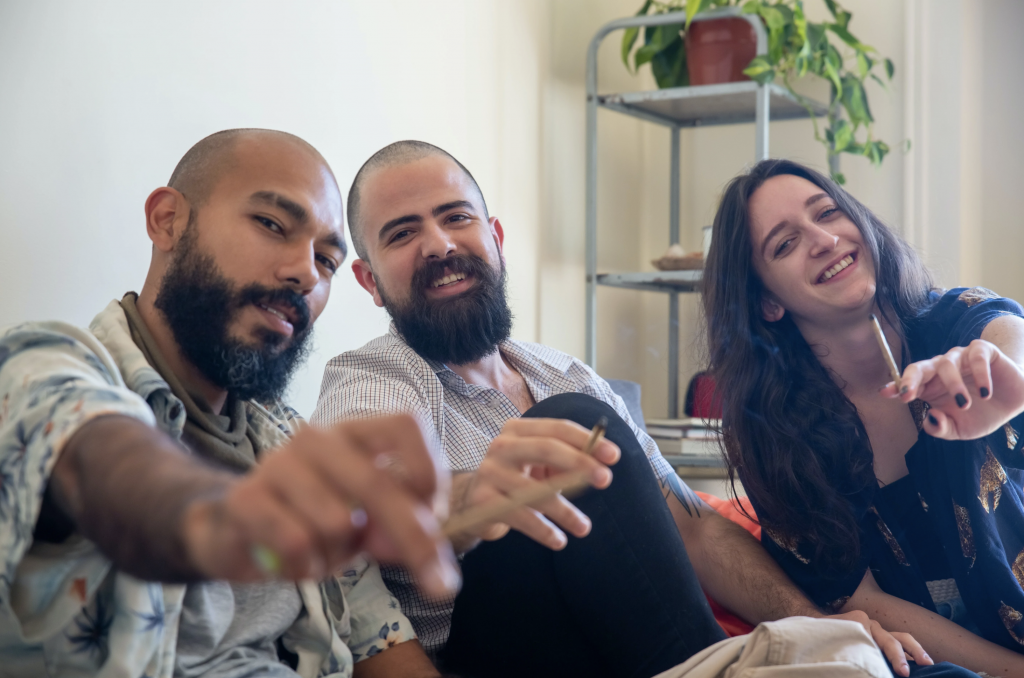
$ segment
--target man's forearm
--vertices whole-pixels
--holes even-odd
[[[666,498],[701,586],[720,604],[749,622],[754,624],[792,616],[822,616],[821,612],[787,576],[756,539],[741,527],[716,513],[675,476],[668,476],[662,484]]]
[[[84,425],[66,444],[51,476],[49,489],[57,504],[74,523],[78,531],[93,542],[122,570],[141,579],[170,582],[185,582],[202,578],[189,561],[182,535],[182,519],[185,508],[198,499],[220,497],[233,478],[188,456],[174,441],[160,431],[130,417],[112,415],[96,419]]]

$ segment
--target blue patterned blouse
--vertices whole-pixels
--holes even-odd
[[[845,573],[827,573],[815,565],[811,544],[774,537],[767,529],[762,532],[762,543],[788,574],[819,606],[836,611],[846,603],[870,568],[880,588],[888,593],[936,612],[936,602],[959,595],[967,614],[966,625],[991,641],[1024,653],[1024,455],[1020,431],[1024,431],[1024,415],[1020,415],[986,438],[970,441],[944,441],[920,431],[918,441],[905,455],[909,473],[934,537],[949,563],[946,569],[954,581],[926,583],[919,554],[911,548],[907,533],[884,495],[874,486],[850,498],[860,522],[862,562]],[[907,342],[911,363],[927,359],[977,340],[988,323],[1002,314],[1024,315],[1021,305],[983,288],[957,288],[944,293],[932,292],[932,306],[908,328]],[[927,406],[914,413],[920,423]]]

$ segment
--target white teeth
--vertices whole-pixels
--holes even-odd
[[[442,278],[436,280],[431,284],[434,288],[449,284],[465,279],[465,275],[461,273],[451,274]]]
[[[260,307],[269,312],[277,316],[283,320],[289,322],[288,318],[284,314],[277,310],[273,308],[267,307],[269,306],[260,305]]]
[[[853,255],[849,255],[843,259],[825,272],[819,280],[824,281],[829,279],[837,274],[854,262]]]

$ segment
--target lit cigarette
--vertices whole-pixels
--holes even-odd
[[[900,372],[894,360],[891,350],[885,337],[877,317],[872,313],[870,317],[877,340],[888,366],[892,379],[895,383],[898,393],[902,388]]]

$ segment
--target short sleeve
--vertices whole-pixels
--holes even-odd
[[[946,292],[918,319],[911,323],[909,336],[914,362],[946,353],[955,346],[967,346],[972,341],[979,338],[989,323],[1003,315],[1024,316],[1024,308],[1016,301],[1002,297],[985,288],[956,288]]]
[[[0,600],[7,600],[19,565],[32,543],[32,537],[48,479],[64,445],[82,425],[96,417],[111,414],[130,416],[151,425],[155,423],[153,413],[142,398],[126,388],[109,354],[94,336],[85,331],[63,323],[37,323],[15,327],[0,335],[0,555]]]
[[[416,635],[411,623],[402,612],[398,601],[385,586],[378,564],[360,558],[345,569],[339,580],[350,610],[351,634],[348,641],[355,663],[364,660],[400,643],[415,639]]]

